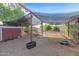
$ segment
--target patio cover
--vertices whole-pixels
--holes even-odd
[[[79,17],[79,13],[78,15],[79,12],[65,13],[52,13],[50,14],[46,13],[42,13],[34,12],[29,9],[22,4],[18,3],[25,11],[25,14],[29,14],[28,13],[32,15],[33,16],[32,21],[32,22],[34,25],[37,20],[37,25],[39,23],[40,25],[40,21],[41,22],[53,24],[63,24],[71,20],[75,17]],[[35,21],[34,22],[34,20],[35,20]]]
[[[52,14],[40,13],[35,13],[40,19],[42,22],[53,24],[63,24],[68,22],[73,19],[75,19],[79,17],[79,14],[74,14],[75,12],[71,13],[62,13]]]
[[[24,7],[23,8],[27,10],[31,13],[32,13],[32,15],[36,17],[37,18],[39,18],[37,19],[41,21],[41,22],[53,24],[62,24],[66,23],[74,18],[79,17],[79,11],[75,12],[67,13],[50,13],[52,14],[46,13],[34,12],[27,8],[28,7],[23,6],[23,4],[20,4]]]

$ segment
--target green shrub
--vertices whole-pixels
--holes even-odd
[[[37,29],[36,28],[32,28],[32,32],[37,32]]]
[[[27,33],[31,31],[30,30],[29,28],[25,28],[24,31],[25,32]],[[32,32],[37,32],[37,29],[36,28],[32,28]]]
[[[60,31],[59,27],[55,26],[53,30],[54,31],[59,32]]]
[[[46,24],[42,27],[47,31],[53,30],[52,29],[52,27],[50,25]]]
[[[29,28],[27,26],[24,30],[24,32],[28,33],[29,32]]]

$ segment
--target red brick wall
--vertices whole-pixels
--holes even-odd
[[[12,39],[17,38],[19,37],[17,36],[21,36],[21,29],[17,28],[3,28],[2,31],[2,35],[3,41],[5,41],[9,39],[10,38],[14,38]]]

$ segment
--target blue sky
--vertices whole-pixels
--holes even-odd
[[[47,13],[67,13],[72,12],[79,11],[79,3],[27,3],[23,5],[25,6],[34,12],[38,12]]]

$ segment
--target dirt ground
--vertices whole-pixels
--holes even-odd
[[[26,39],[25,37],[18,39],[10,40],[6,42],[0,42],[0,56],[79,56],[79,46],[76,45],[69,41],[70,43],[70,45],[68,46],[64,46],[60,44],[59,45],[59,41],[66,40],[68,39],[66,39],[62,36],[60,32],[47,32],[46,34],[45,32],[43,36],[33,36],[33,40],[36,41],[37,45],[35,48],[31,49],[30,50],[26,48],[26,43],[28,43],[30,41],[27,35]]]

